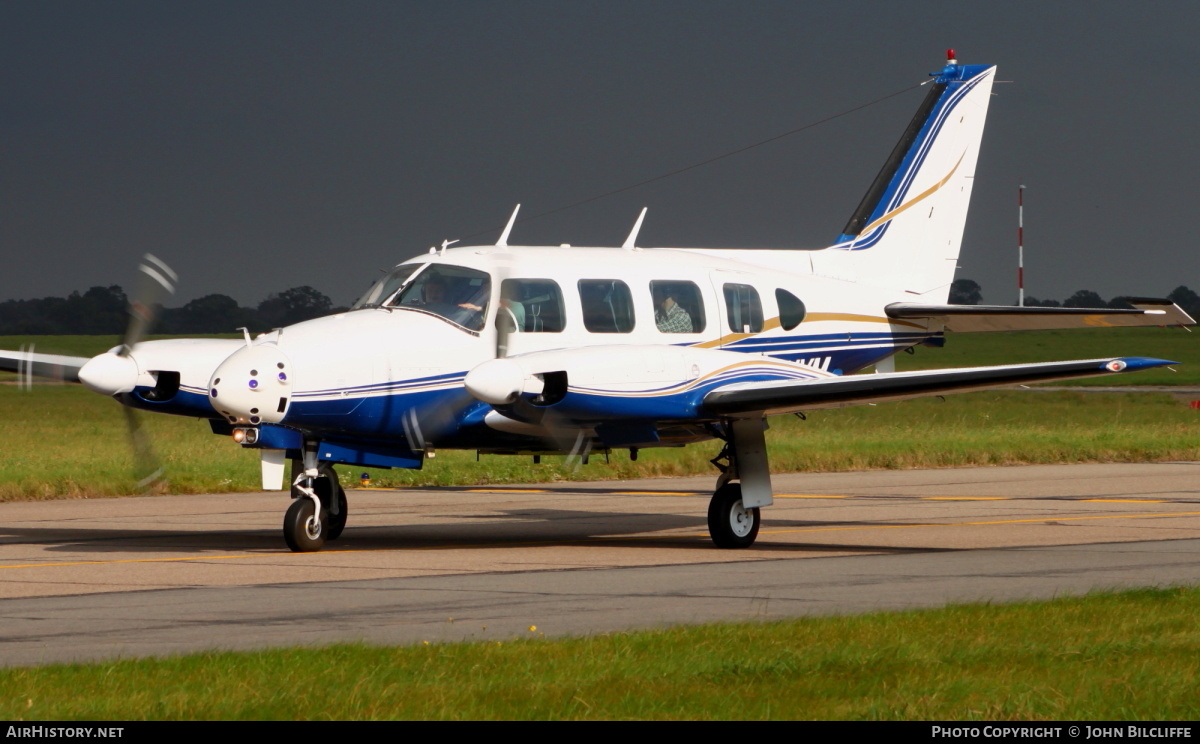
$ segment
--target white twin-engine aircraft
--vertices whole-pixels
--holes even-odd
[[[348,311],[239,340],[186,339],[140,342],[147,320],[139,301],[124,344],[92,359],[9,353],[7,367],[36,375],[53,367],[131,408],[209,419],[213,431],[261,452],[264,489],[280,489],[289,459],[294,477],[283,535],[293,551],[313,551],[342,534],[348,506],[332,465],[419,469],[437,447],[499,454],[588,453],[683,445],[716,438],[725,443],[707,519],[712,540],[720,548],[745,548],[758,536],[761,509],[773,501],[764,435],[768,415],[1130,371],[1171,364],[1165,360],[1131,357],[896,373],[892,356],[917,345],[942,346],[946,329],[958,332],[1100,326],[1183,325],[1193,320],[1167,300],[1132,300],[1135,310],[1091,310],[947,305],[996,67],[958,64],[951,53],[944,69],[933,75],[923,103],[839,238],[824,250],[645,249],[635,245],[644,210],[624,244],[616,247],[538,247],[509,245],[515,212],[495,244],[433,249],[396,266]],[[142,268],[163,297],[175,277],[152,257]],[[875,374],[853,375],[874,365]]]

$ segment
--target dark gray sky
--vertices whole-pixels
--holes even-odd
[[[451,0],[436,2],[7,2],[0,3],[0,242],[7,260],[0,274],[0,299],[61,295],[102,283],[129,286],[138,255],[155,251],[183,276],[176,304],[216,291],[253,305],[271,292],[310,283],[339,303],[349,302],[384,269],[448,237],[491,242],[516,201],[529,216],[625,186],[822,119],[924,80],[952,46],[963,63],[998,63],[1000,79],[989,117],[959,275],[981,282],[989,302],[1015,301],[1016,188],[1026,183],[1027,293],[1061,299],[1078,289],[1160,296],[1182,283],[1200,290],[1200,252],[1185,234],[1200,187],[1196,134],[1200,95],[1186,63],[1200,33],[1200,11],[1194,2],[704,2],[514,2]],[[639,243],[646,246],[818,247],[834,240],[924,94],[916,89],[877,106],[696,171],[516,227],[512,243],[620,244],[642,205],[651,207]]]

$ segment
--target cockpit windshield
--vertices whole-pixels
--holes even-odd
[[[406,283],[418,269],[428,266],[428,264],[405,264],[397,267],[372,285],[354,304],[350,309],[355,310],[365,308],[380,307]]]
[[[440,264],[427,264],[428,269],[414,276],[395,297],[385,302],[384,307],[417,310],[434,314],[469,330],[478,331],[483,329],[490,296],[490,277],[486,273],[464,267]]]

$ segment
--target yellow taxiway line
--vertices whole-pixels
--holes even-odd
[[[0,565],[0,569],[37,568],[144,563],[160,563],[268,558],[277,560],[284,557],[312,556],[370,552],[391,552],[405,550],[459,549],[464,550],[501,545],[509,547],[525,547],[571,543],[609,542],[635,540],[657,540],[677,539],[683,536],[709,537],[706,532],[668,535],[637,535],[514,542],[466,544],[449,546],[435,546],[334,550],[325,550],[311,554],[274,552],[268,553],[218,556],[200,556],[169,558],[124,559],[104,561],[86,561]],[[1200,511],[1191,512],[1060,517],[1051,516],[1024,519],[883,525],[866,525],[831,527],[816,527],[787,530],[763,530],[760,534],[776,535],[841,531],[859,531],[938,527],[987,526],[1014,524],[1045,523],[1057,523],[1075,521],[1200,516]]]

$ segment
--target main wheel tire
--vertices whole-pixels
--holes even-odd
[[[290,550],[294,552],[312,552],[319,551],[325,543],[327,531],[322,519],[315,519],[315,507],[311,499],[306,496],[293,500],[285,515],[283,527],[284,538]]]
[[[759,508],[745,509],[743,505],[740,483],[728,483],[717,490],[712,497],[708,512],[708,525],[711,539],[717,547],[735,549],[749,547],[755,542],[760,526]]]

